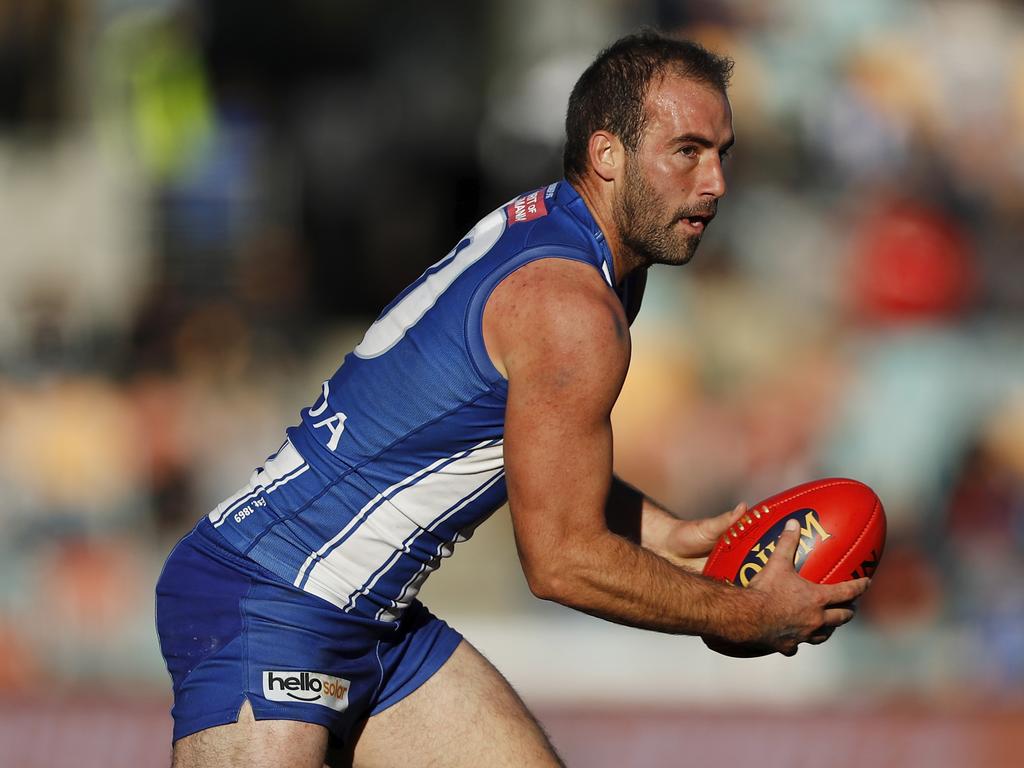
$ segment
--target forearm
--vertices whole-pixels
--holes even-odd
[[[666,560],[618,536],[606,533],[573,543],[548,570],[547,574],[531,580],[531,586],[539,596],[614,622],[667,633],[709,636],[736,642],[754,642],[758,640],[759,614],[758,595],[716,582],[672,565]]]

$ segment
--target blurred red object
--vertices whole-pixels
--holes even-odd
[[[860,316],[871,321],[906,321],[949,318],[961,315],[971,304],[978,281],[973,250],[966,234],[952,217],[917,202],[897,201],[874,208],[859,222],[853,246],[852,279],[853,302]]]
[[[32,690],[39,680],[40,664],[28,640],[22,635],[15,621],[0,617],[0,691],[19,691]]]
[[[933,558],[918,542],[923,538],[919,535],[913,539],[897,543],[887,551],[885,567],[880,569],[872,579],[872,587],[860,601],[859,615],[875,628],[884,632],[897,632],[910,628],[935,626],[940,619],[944,606],[942,576]]]

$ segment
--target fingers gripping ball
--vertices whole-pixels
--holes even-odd
[[[886,521],[883,506],[875,493],[867,485],[851,479],[829,478],[805,483],[768,498],[753,507],[719,539],[707,560],[703,574],[745,587],[765,566],[788,520],[795,519],[800,527],[800,540],[796,551],[795,568],[806,579],[825,585],[873,575],[883,553],[886,531]]]

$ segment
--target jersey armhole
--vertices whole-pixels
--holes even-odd
[[[522,267],[536,260],[551,258],[565,259],[581,262],[598,269],[594,264],[592,254],[582,250],[559,246],[544,245],[527,249],[518,254],[488,276],[478,285],[469,302],[466,315],[465,334],[470,357],[478,373],[485,382],[502,393],[507,394],[507,380],[496,368],[491,360],[484,343],[482,323],[484,310],[490,296],[501,281]]]

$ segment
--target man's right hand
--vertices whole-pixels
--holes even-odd
[[[746,597],[757,602],[751,614],[758,618],[752,627],[736,627],[736,636],[729,638],[704,637],[708,647],[728,656],[757,656],[775,652],[793,656],[801,643],[819,644],[827,640],[835,629],[851,620],[854,615],[854,601],[862,595],[870,584],[870,579],[866,578],[825,585],[815,583],[800,577],[793,565],[800,538],[798,523],[790,521],[782,533],[768,562],[746,589]]]

